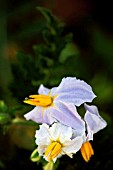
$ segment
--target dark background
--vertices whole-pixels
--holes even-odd
[[[63,76],[74,76],[84,80],[91,85],[97,97],[92,103],[98,106],[101,116],[106,120],[108,124],[106,128],[94,135],[94,141],[91,142],[94,149],[95,154],[88,163],[85,162],[79,152],[71,159],[64,155],[60,160],[59,169],[72,170],[76,169],[89,170],[89,169],[96,170],[98,169],[109,170],[113,169],[113,163],[112,159],[113,155],[113,106],[112,108],[113,102],[113,22],[112,18],[113,14],[112,6],[110,0],[106,1],[88,0],[48,0],[34,0],[30,1],[24,0],[17,1],[11,0],[1,1],[0,10],[0,54],[1,52],[0,61],[0,99],[4,101],[9,108],[11,108],[15,105],[23,105],[22,101],[32,91],[36,92],[41,81],[46,84],[44,85],[50,87],[58,84]],[[71,32],[73,35],[73,43],[76,49],[77,56],[73,56],[67,60],[63,64],[59,65],[57,57],[53,57],[52,60],[56,63],[53,72],[49,78],[46,81],[43,74],[35,73],[39,84],[34,83],[34,87],[28,84],[28,80],[24,79],[18,70],[20,69],[20,65],[16,65],[16,72],[13,65],[17,62],[16,55],[17,51],[23,51],[27,54],[33,54],[32,48],[34,44],[40,44],[42,41],[41,31],[44,21],[40,22],[42,17],[36,9],[37,6],[45,7],[51,10],[55,16],[65,23],[65,26],[62,35],[63,36]],[[14,127],[16,126],[12,124],[10,129],[6,135],[0,134],[0,169],[12,169],[19,168],[23,169],[28,168],[37,169],[41,169],[41,164],[38,165],[29,159],[34,146],[31,146],[34,130],[32,127],[24,126],[24,133],[23,130],[23,126]],[[26,70],[34,75],[33,66],[28,64],[26,59]],[[48,67],[45,63],[45,68],[49,71]],[[31,133],[28,135],[28,128]],[[56,71],[57,75],[53,75]],[[25,141],[29,140],[29,144]],[[21,140],[18,136],[22,137]],[[22,132],[24,136],[21,136]]]

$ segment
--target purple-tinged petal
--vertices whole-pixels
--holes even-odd
[[[94,140],[93,139],[93,132],[87,124],[87,130],[86,141]]]
[[[84,130],[84,125],[85,123],[78,114],[76,110],[76,107],[74,105],[70,104],[66,105],[66,104],[59,101],[60,102],[55,102],[54,105],[55,103],[55,107],[52,108],[52,112],[51,116],[61,123],[65,125],[69,126],[75,129],[80,129],[81,131]]]
[[[50,125],[55,122],[57,122],[55,118],[52,116],[53,110],[52,108],[54,107],[49,106],[51,107],[49,107],[45,109],[43,109],[43,116],[45,116],[46,115],[48,119],[48,123],[46,124],[50,124]],[[46,123],[45,121],[44,123]]]
[[[54,97],[56,93],[57,87],[53,87],[50,92],[50,96],[53,97]]]
[[[84,117],[84,119],[86,122],[86,123],[93,132],[94,133],[95,133],[102,129],[106,127],[107,123],[106,122],[99,114],[97,107],[93,105],[94,106],[88,106],[86,103],[85,105],[86,113]]]
[[[54,119],[49,115],[51,114],[47,114],[46,115],[45,110],[47,112],[47,108],[46,110],[42,109],[44,108],[37,106],[35,108],[23,116],[28,120],[33,120],[34,122],[41,123],[45,123],[50,124],[54,122]]]
[[[50,91],[51,90],[45,87],[41,84],[38,90],[38,93],[41,94],[48,95],[48,94]]]
[[[94,114],[98,116],[100,116],[99,113],[98,108],[94,105],[89,106],[88,104],[84,103],[85,110],[90,112],[90,113]]]
[[[48,93],[51,97],[55,96],[53,95],[56,91],[57,87],[54,87],[51,89],[45,87],[41,84],[38,90],[38,93],[41,94],[48,95]]]
[[[92,90],[91,86],[89,85],[85,82],[81,80],[75,78],[67,77],[68,78],[63,78],[60,84],[57,88],[54,94],[54,95],[58,95],[58,97],[54,100],[61,100],[63,102],[76,104],[74,105],[79,106],[82,104],[86,102],[90,102],[96,97]]]

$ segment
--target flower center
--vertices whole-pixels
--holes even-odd
[[[45,154],[45,156],[47,156],[49,161],[54,159],[61,151],[62,146],[61,145],[59,142],[54,142],[50,144],[47,148]]]
[[[81,153],[85,161],[88,162],[90,159],[93,154],[94,156],[94,151],[90,142],[86,142],[82,145],[81,149]]]
[[[30,95],[28,99],[27,97],[24,101],[24,103],[25,103],[36,106],[41,106],[46,107],[52,104],[52,98],[50,96],[42,95]]]

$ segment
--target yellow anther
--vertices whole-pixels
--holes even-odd
[[[46,150],[45,154],[47,157],[49,153],[54,147],[57,143],[58,142],[54,142],[52,143],[48,146]]]
[[[52,156],[58,151],[61,149],[61,144],[57,143],[56,144],[54,148],[51,153],[51,157]]]
[[[90,142],[88,142],[88,146],[92,157],[93,154],[94,156],[94,151]]]
[[[27,97],[24,101],[24,103],[25,103],[36,106],[41,106],[46,107],[52,104],[52,98],[50,96],[42,95],[30,95],[28,99]]]
[[[81,149],[81,153],[85,161],[88,162],[90,159],[93,154],[94,156],[94,151],[90,142],[86,142],[82,145]]]
[[[49,161],[55,158],[61,151],[61,144],[57,142],[54,142],[50,144],[47,148],[46,153],[45,151],[45,156],[48,156],[48,159]]]

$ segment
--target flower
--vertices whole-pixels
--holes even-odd
[[[90,102],[96,97],[92,90],[91,86],[89,85],[85,82],[81,80],[75,78],[70,77],[64,78],[63,78],[59,86],[58,87],[54,87],[51,89],[46,88],[42,85],[41,84],[38,91],[39,95],[30,95],[29,98],[25,99],[24,102],[25,103],[30,104],[36,106],[35,108],[23,116],[28,120],[30,120],[30,119],[38,123],[44,123],[51,124],[59,119],[59,117],[62,118],[61,122],[64,122],[64,117],[66,116],[67,118],[66,112],[65,114],[64,109],[66,104],[69,111],[72,103],[73,104],[77,106],[79,106],[86,102]]]
[[[107,124],[105,120],[99,115],[98,108],[95,106],[94,105],[90,106],[86,104],[84,104],[84,106],[86,110],[85,116],[84,117],[84,121],[86,125],[85,128],[84,132],[85,130],[86,132],[83,138],[84,141],[80,150],[81,150],[81,153],[85,161],[88,162],[90,159],[93,154],[94,156],[94,151],[90,142],[88,141],[93,140],[93,135],[99,131],[107,126]]]
[[[77,136],[73,138],[73,131],[71,127],[69,127],[57,122],[58,123],[55,123],[51,126],[50,127],[46,124],[45,123],[41,125],[40,124],[40,129],[36,131],[35,138],[36,136],[36,143],[38,146],[37,151],[38,149],[39,156],[43,156],[44,157],[46,161],[51,162],[49,161],[54,161],[54,163],[57,159],[58,158],[65,154],[72,158],[73,154],[74,154],[81,148],[83,141],[83,136],[81,135],[75,135]]]
[[[82,135],[83,137],[83,143],[80,150],[83,157],[86,162],[88,162],[90,159],[93,154],[94,156],[94,152],[91,143],[88,141],[93,140],[93,135],[102,129],[106,127],[107,123],[106,122],[99,114],[98,108],[97,107],[93,105],[89,106],[89,105],[85,103],[84,105],[86,112],[83,119],[78,113],[75,106],[72,105],[68,108],[66,104],[63,108],[63,114],[65,111],[65,114],[61,115],[58,118],[57,113],[58,112],[54,113],[55,119],[56,117],[58,121],[60,121],[63,120],[63,119],[62,116],[64,117],[64,123],[63,121],[62,122],[62,123],[73,128],[73,138],[77,136],[78,135]],[[70,108],[70,110],[68,109]]]

